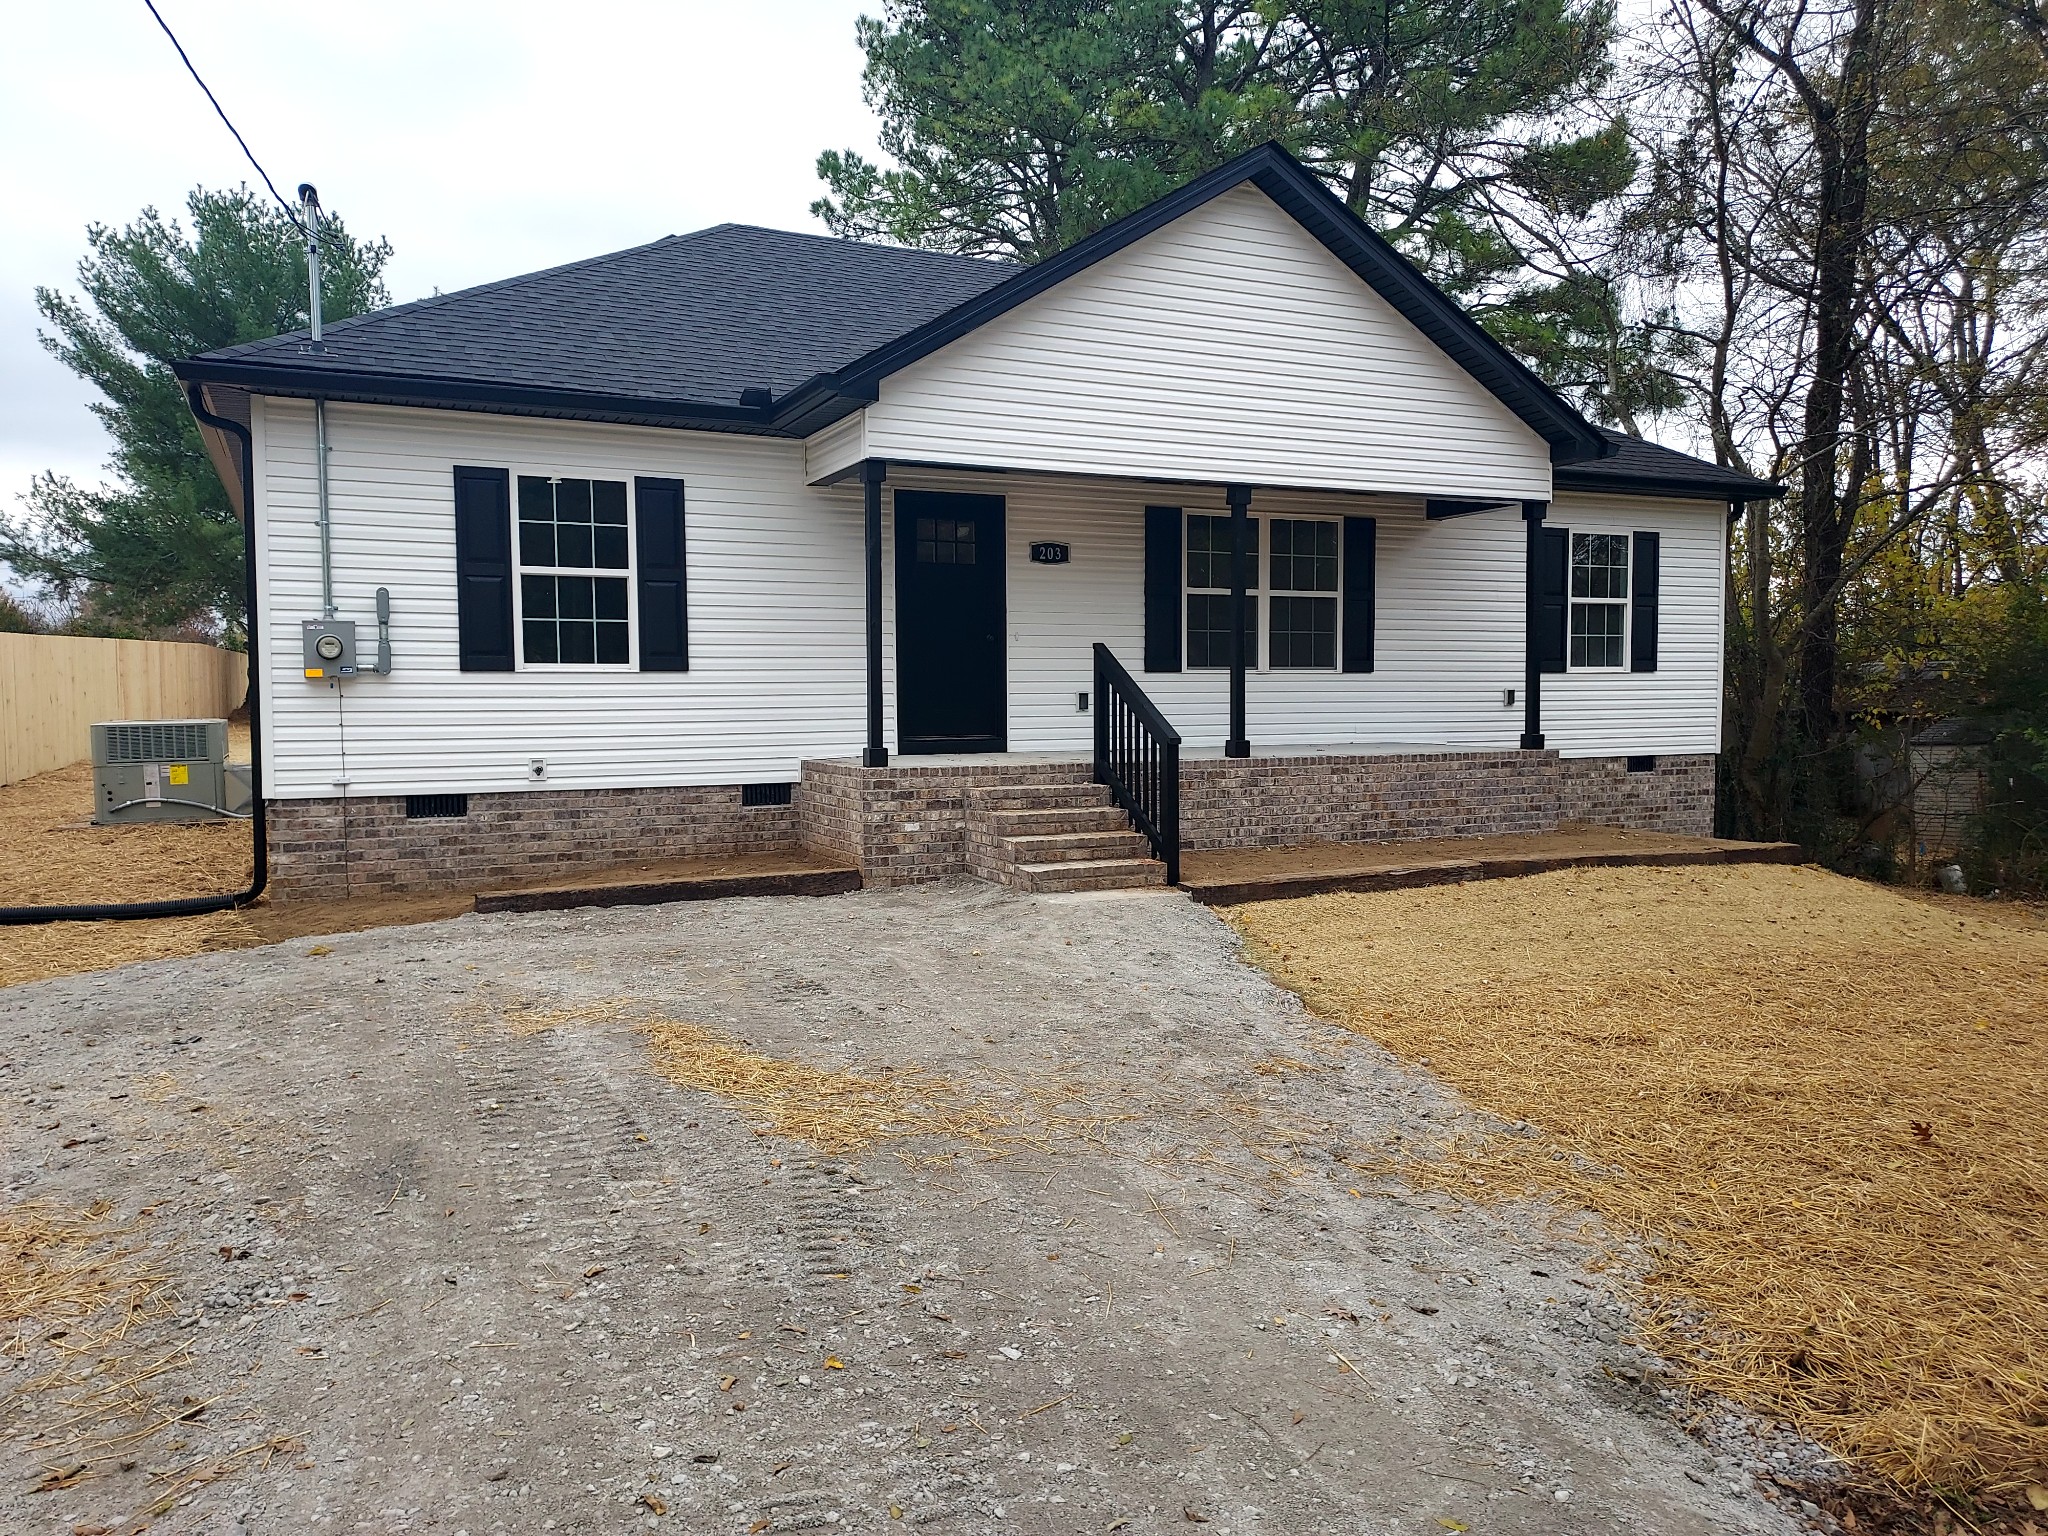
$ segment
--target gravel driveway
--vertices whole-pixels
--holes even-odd
[[[1463,1113],[1430,1079],[1326,1024],[1237,960],[1230,932],[1174,893],[1039,898],[954,884],[847,896],[477,918],[154,964],[0,991],[8,1203],[112,1201],[174,1281],[175,1308],[129,1340],[138,1357],[187,1346],[191,1362],[150,1384],[164,1401],[205,1407],[56,1492],[31,1490],[87,1452],[11,1442],[0,1530],[133,1530],[136,1513],[174,1492],[154,1530],[203,1533],[899,1530],[1140,1533],[1790,1531],[1784,1515],[1745,1496],[1679,1428],[1567,1221],[1538,1211],[1483,1215],[1367,1176],[1346,1162],[1454,1129]],[[641,1017],[715,1025],[766,1054],[867,1071],[916,1063],[1023,1117],[1078,1085],[1100,1131],[1060,1121],[1006,1141],[926,1139],[833,1159],[655,1074]],[[282,1436],[282,1449],[219,1460]]]

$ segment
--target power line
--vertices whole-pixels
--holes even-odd
[[[268,189],[293,224],[303,232],[304,226],[292,205],[283,198],[272,181],[193,64],[189,56],[157,8],[154,0],[143,1],[177,52],[181,60]]]

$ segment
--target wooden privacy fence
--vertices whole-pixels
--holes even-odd
[[[201,644],[9,633],[0,633],[0,786],[89,757],[89,725],[104,720],[226,717],[242,704],[246,690],[246,656]]]

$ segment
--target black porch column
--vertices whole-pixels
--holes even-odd
[[[1252,490],[1249,485],[1233,484],[1225,487],[1230,513],[1231,541],[1231,637],[1229,690],[1229,729],[1224,751],[1226,757],[1244,758],[1250,755],[1246,718],[1246,693],[1248,550],[1248,511]]]
[[[862,760],[865,767],[886,767],[890,758],[885,743],[883,688],[883,570],[882,491],[886,473],[886,460],[869,459],[861,467],[865,511],[867,740]]]
[[[1539,632],[1542,617],[1539,566],[1544,521],[1547,515],[1547,501],[1525,499],[1522,503],[1522,514],[1525,524],[1525,637],[1524,728],[1519,742],[1522,750],[1540,750],[1545,746],[1541,722]]]

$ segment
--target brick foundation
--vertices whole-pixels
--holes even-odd
[[[891,886],[986,871],[988,850],[970,847],[969,792],[979,789],[1086,783],[1087,762],[993,758],[970,764],[899,759],[886,768],[864,769],[854,760],[807,760],[792,806],[742,807],[738,786],[472,794],[464,819],[406,819],[403,796],[353,799],[335,800],[268,802],[272,890],[279,900],[442,890],[483,890],[632,861],[793,850],[801,846],[857,864],[868,885]],[[1572,822],[1702,836],[1712,834],[1715,762],[1711,754],[1658,758],[1652,771],[1628,774],[1623,758],[1562,759],[1550,751],[1350,755],[1308,753],[1243,759],[1191,758],[1182,763],[1182,840],[1187,851],[1277,846],[1312,841],[1366,841],[1547,832]]]
[[[270,856],[270,891],[280,901],[443,890],[483,890],[632,861],[794,850],[800,843],[796,806],[742,807],[738,785],[600,790],[551,790],[469,795],[466,817],[407,819],[404,796],[266,802]]]

